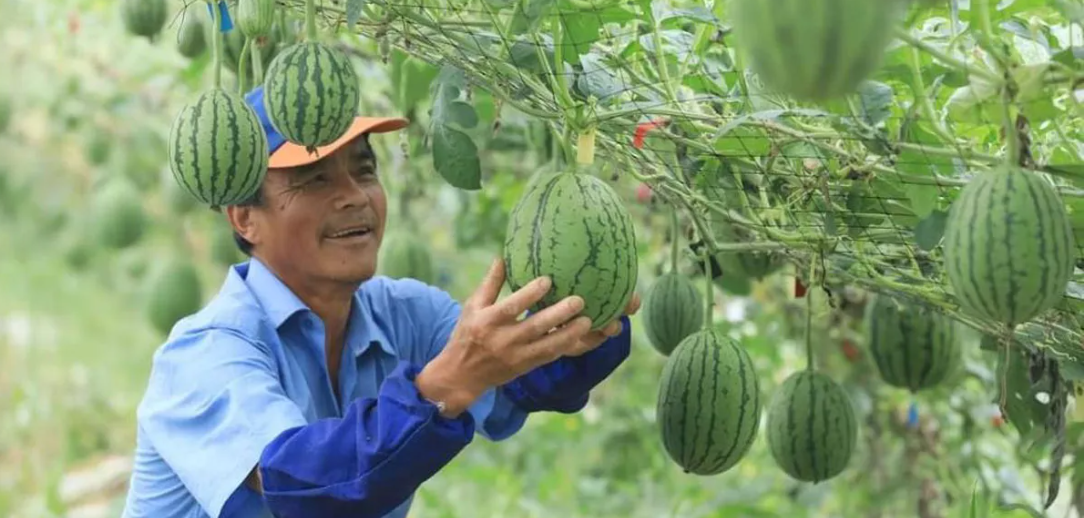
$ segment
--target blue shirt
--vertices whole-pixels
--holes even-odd
[[[506,439],[520,429],[531,411],[577,412],[587,402],[587,392],[628,355],[628,321],[622,336],[583,356],[561,360],[498,389],[488,391],[457,419],[445,419],[415,392],[411,377],[443,349],[459,317],[460,305],[445,292],[414,280],[375,277],[362,284],[355,296],[345,338],[336,399],[325,365],[323,322],[256,258],[230,268],[220,292],[200,312],[179,321],[155,356],[146,393],[137,411],[137,436],[134,463],[124,518],[271,517],[270,506],[281,516],[357,516],[406,517],[415,487],[437,471],[478,433],[492,440]],[[259,462],[266,492],[262,497],[242,483]],[[358,515],[358,507],[349,508],[350,501],[366,503],[371,513]]]

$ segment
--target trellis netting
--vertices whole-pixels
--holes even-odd
[[[481,88],[503,104],[548,124],[566,164],[590,163],[599,176],[630,176],[649,185],[658,197],[676,208],[700,246],[757,260],[790,263],[806,285],[829,290],[850,285],[930,305],[999,341],[1006,327],[962,309],[946,277],[942,240],[953,202],[969,180],[1012,162],[1054,183],[1075,227],[1076,247],[1084,243],[1082,132],[1084,9],[1067,1],[921,0],[896,2],[899,14],[889,22],[877,21],[881,2],[760,0],[760,12],[746,12],[737,25],[739,0],[316,0],[316,13],[321,30],[375,41],[384,53],[393,47],[440,69],[429,87],[433,102],[427,132],[436,170],[451,185],[472,191],[481,185],[478,150],[472,136],[478,120],[468,92]],[[1080,313],[1084,296],[1075,271],[1058,306],[1012,328],[1018,342],[1061,358],[1084,360]],[[287,10],[304,17],[306,0],[278,1]]]

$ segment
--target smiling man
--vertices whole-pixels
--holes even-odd
[[[378,250],[385,231],[386,201],[369,135],[403,129],[404,119],[358,117],[346,135],[313,155],[277,135],[263,108],[261,88],[245,97],[262,121],[272,150],[266,180],[252,200],[224,209],[249,260],[231,267],[219,293],[199,312],[180,321],[155,355],[147,389],[138,410],[135,460],[124,518],[225,517],[401,518],[406,516],[415,491],[479,435],[501,441],[518,432],[532,412],[574,413],[586,406],[590,391],[624,361],[630,351],[629,319],[640,305],[635,295],[620,319],[593,333],[577,296],[522,319],[521,315],[550,289],[545,277],[499,300],[505,277],[502,263],[496,259],[474,293],[461,305],[440,289],[409,279],[397,280],[376,276]]]

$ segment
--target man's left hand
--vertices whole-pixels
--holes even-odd
[[[622,332],[623,323],[618,319],[614,319],[605,326],[595,331],[589,333],[583,337],[577,347],[572,348],[572,352],[565,355],[569,356],[580,356],[595,349],[608,339],[618,336]],[[641,304],[641,300],[638,293],[634,293],[624,310],[623,315],[632,317],[639,309]]]

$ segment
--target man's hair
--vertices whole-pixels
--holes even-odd
[[[263,190],[263,183],[251,196],[240,202],[234,205],[249,207],[262,207],[265,201]],[[251,257],[254,245],[243,237],[234,228],[233,233],[233,239],[238,248],[247,256]],[[359,146],[367,150],[365,157],[374,161],[375,165],[376,158],[375,153],[372,152],[369,133],[363,133],[354,145]]]

